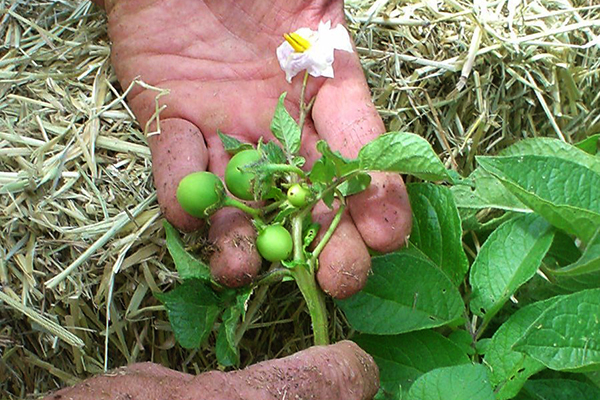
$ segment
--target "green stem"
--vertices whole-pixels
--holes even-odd
[[[303,237],[302,239],[303,228],[302,219],[298,217],[292,218],[292,235],[294,246],[294,261],[305,261],[303,249]]]
[[[315,345],[325,345],[329,344],[327,313],[325,303],[324,294],[317,285],[314,274],[310,273],[308,266],[304,265],[299,265],[293,269],[293,275],[304,298],[311,318]]]
[[[258,290],[253,300],[250,304],[247,311],[242,323],[238,326],[235,337],[235,346],[238,346],[243,336],[250,326],[253,320],[255,315],[263,304],[266,297],[267,292],[269,285],[262,285]]]
[[[262,215],[260,211],[245,204],[237,200],[230,197],[226,197],[223,202],[224,207],[225,206],[234,207],[239,209],[251,215],[254,219],[261,220]]]
[[[352,178],[363,171],[357,170],[349,173],[341,177],[326,187],[322,192],[320,196],[309,203],[300,214],[301,217],[305,217],[324,196],[330,192],[336,190],[337,186],[346,181]]]
[[[302,218],[295,216],[292,221],[292,232],[294,244],[294,260],[302,262],[301,264],[295,267],[292,271],[293,276],[306,302],[311,319],[315,345],[324,345],[329,344],[328,327],[327,314],[324,296],[316,282],[312,266],[305,263],[303,248],[302,229]]]
[[[305,212],[301,213],[292,218],[292,235],[294,246],[294,261],[298,262],[291,272],[306,302],[312,324],[315,345],[329,345],[328,324],[328,320],[324,294],[318,286],[315,277],[314,271],[315,269],[312,261],[306,262],[304,254],[303,235],[303,220],[306,215],[306,210],[310,210],[312,206],[306,208]],[[307,108],[305,101],[305,92],[308,80],[308,72],[305,72],[300,98],[300,114],[299,123],[300,131],[302,132],[306,117],[315,100],[313,98],[310,102]],[[297,182],[299,177],[306,178],[306,174],[300,169],[287,164],[287,172],[294,172],[298,175],[292,178],[292,182]],[[295,168],[295,170],[289,169],[290,167]]]
[[[253,321],[256,314],[266,299],[267,291],[270,284],[280,281],[284,277],[293,275],[287,268],[279,268],[280,263],[273,263],[268,272],[258,279],[253,285],[253,287],[258,289],[247,310],[245,317],[237,329],[235,337],[235,344],[237,347],[245,333],[249,328]]]
[[[300,132],[302,132],[306,116],[308,112],[308,110],[306,106],[305,105],[305,92],[307,85],[309,74],[307,70],[304,75],[303,82],[301,90],[299,107],[300,111],[299,122]]]
[[[255,287],[263,286],[265,285],[267,286],[273,283],[278,282],[287,277],[293,276],[290,270],[286,268],[275,268],[266,273],[257,279],[253,285]]]
[[[328,229],[317,246],[315,248],[311,257],[310,262],[313,266],[314,265],[320,254],[333,234],[339,223],[341,219],[343,213],[345,209],[345,205],[341,204],[338,209]]]
[[[289,172],[294,173],[302,177],[302,178],[306,178],[306,174],[304,171],[297,167],[292,165],[286,164],[270,164],[263,167],[266,169],[273,172]]]
[[[267,206],[264,207],[262,211],[266,215],[280,207],[285,201],[286,200],[282,200],[271,203]]]

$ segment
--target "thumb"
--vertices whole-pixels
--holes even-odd
[[[337,52],[334,65],[335,77],[324,82],[317,95],[312,114],[315,126],[319,136],[327,141],[333,149],[341,152],[345,157],[356,158],[361,148],[385,132],[384,124],[371,100],[370,91],[365,79],[360,62],[356,53]],[[373,249],[385,252],[396,250],[405,243],[411,228],[411,211],[407,193],[401,177],[396,174],[372,173],[372,185],[365,191],[349,198],[348,203],[351,216],[365,243]]]
[[[362,147],[386,131],[383,122],[371,100],[370,91],[365,79],[357,54],[337,51],[334,66],[335,76],[332,80],[327,78],[319,90],[313,108],[312,115],[316,130],[321,138],[327,141],[332,148],[339,151],[346,157],[355,158]]]
[[[208,152],[201,132],[198,127],[185,119],[177,118],[161,119],[161,134],[148,136],[148,142],[152,155],[152,167],[158,200],[164,215],[174,226],[183,231],[192,231],[197,229],[202,225],[202,221],[186,213],[179,204],[176,197],[177,188],[182,178],[193,172],[206,170],[208,162]]]

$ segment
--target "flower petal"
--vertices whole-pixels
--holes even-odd
[[[352,53],[353,52],[352,43],[348,32],[344,26],[339,23],[334,29],[330,30],[328,34],[329,38],[335,49],[344,51]]]
[[[277,48],[277,55],[281,68],[285,71],[287,81],[291,82],[292,78],[300,72],[305,70],[312,76],[317,77],[321,76],[332,78],[334,74],[332,65],[334,61],[334,50],[340,50],[349,52],[353,52],[352,43],[347,30],[343,25],[339,24],[331,30],[331,21],[321,21],[318,26],[318,30],[314,31],[308,28],[301,28],[294,32],[311,43],[309,48],[302,52],[297,52],[288,42],[284,42]]]

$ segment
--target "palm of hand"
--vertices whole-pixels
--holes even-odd
[[[343,20],[342,2],[317,2],[295,1],[242,2],[234,0],[217,1],[163,0],[141,8],[141,1],[129,0],[118,3],[111,11],[111,37],[113,41],[113,61],[120,79],[125,86],[137,77],[146,83],[170,90],[170,95],[163,100],[169,106],[161,115],[161,119],[182,118],[196,125],[205,136],[211,156],[218,146],[217,129],[254,144],[260,136],[268,136],[268,130],[275,103],[281,93],[288,92],[289,108],[298,107],[300,83],[292,85],[286,82],[275,55],[275,49],[283,40],[282,34],[304,26],[316,27],[320,20],[331,20],[335,25]],[[129,100],[142,124],[154,113],[154,99],[157,93],[137,86]],[[325,80],[311,78],[306,97],[313,97]],[[219,173],[218,162],[215,167]]]
[[[284,34],[305,26],[315,29],[319,21],[331,20],[333,26],[343,22],[343,2],[339,0],[286,0],[264,1],[212,0],[105,0],[109,17],[109,33],[113,42],[112,61],[121,84],[125,89],[136,77],[148,84],[171,91],[159,101],[168,107],[160,113],[162,134],[148,138],[153,158],[153,171],[160,204],[167,218],[181,229],[192,230],[200,223],[183,212],[175,199],[176,186],[181,178],[191,172],[207,169],[222,176],[228,158],[216,133],[220,130],[243,141],[256,143],[261,136],[270,139],[269,125],[279,94],[288,91],[288,109],[297,116],[300,93],[300,76],[289,85],[274,53]],[[303,132],[303,154],[311,165],[318,156],[313,145],[320,137],[348,157],[356,156],[358,149],[384,131],[383,124],[370,100],[370,95],[356,54],[338,52],[334,63],[335,79],[310,79],[306,94],[307,99],[317,97]],[[370,260],[364,241],[376,249],[386,251],[399,247],[410,231],[410,209],[402,180],[396,176],[375,176],[372,187],[350,200],[350,215],[342,221],[336,234],[321,256],[322,270],[326,273],[349,267],[364,271],[364,281]],[[231,210],[225,209],[214,215],[210,238],[226,249],[227,232],[240,228],[240,234],[252,236],[248,222]],[[129,97],[129,104],[143,127],[155,112],[156,92],[135,85]],[[249,262],[259,267],[261,258],[246,254],[236,257],[223,257],[210,263],[224,265],[224,275]],[[323,210],[315,218],[327,223],[331,212]],[[247,284],[246,276],[236,276],[235,284]],[[341,251],[334,246],[341,246],[356,251]]]

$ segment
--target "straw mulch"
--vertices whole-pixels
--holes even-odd
[[[197,351],[182,350],[175,342],[164,311],[151,292],[169,290],[178,280],[164,246],[164,232],[152,184],[149,153],[143,133],[128,109],[109,62],[110,51],[104,14],[87,1],[0,0],[0,259],[0,397],[19,398],[38,395],[110,368],[138,361],[151,360],[194,373],[217,367],[211,344]],[[474,166],[474,155],[492,153],[524,137],[549,136],[573,143],[600,130],[600,6],[596,0],[499,0],[495,2],[454,0],[397,1],[393,0],[359,1],[346,1],[347,14],[376,103],[390,130],[414,131],[430,140],[448,166],[466,175]],[[242,344],[244,364],[293,352],[310,344],[309,327],[298,296],[289,296],[290,285],[272,291]],[[344,321],[335,313],[334,336],[343,336]],[[201,236],[190,236],[190,244]]]

